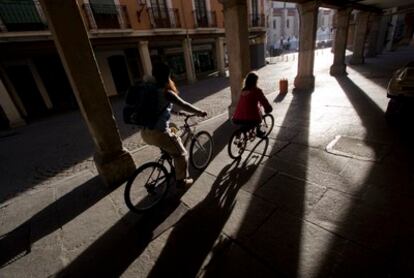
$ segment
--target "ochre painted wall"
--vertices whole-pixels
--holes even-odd
[[[125,5],[127,12],[129,21],[132,29],[137,30],[152,30],[148,8],[145,4],[138,4],[139,1],[133,0],[119,0],[120,6]],[[195,24],[193,12],[193,6],[191,0],[171,0],[172,6],[170,8],[179,10],[179,15],[181,28],[195,29]],[[211,11],[215,11],[217,22],[217,28],[224,28],[223,5],[218,2],[218,0],[206,0],[210,1],[210,5]],[[81,11],[81,13],[86,23],[90,22],[89,21],[84,8],[83,9],[84,0],[76,0],[79,4]],[[263,12],[263,0],[261,0],[261,9]],[[144,3],[146,2],[142,1]]]

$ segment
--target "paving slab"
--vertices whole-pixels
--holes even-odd
[[[295,179],[282,174],[279,174],[274,176],[255,192],[256,195],[273,204],[279,209],[300,217],[302,217],[310,212],[317,202],[322,198],[323,194],[327,191],[326,187],[306,182],[302,180]]]
[[[339,174],[345,166],[349,159],[345,157],[330,154],[323,150],[317,148],[313,148],[308,146],[296,144],[291,144],[276,155],[280,159],[285,160],[295,164],[312,167],[321,171],[334,174]]]
[[[342,252],[345,241],[331,233],[315,225],[288,214],[276,211],[270,218],[255,234],[246,244],[248,249],[268,264],[279,270],[285,275],[289,277],[328,277],[334,272],[333,268],[339,259]],[[327,262],[321,265],[321,258],[326,258]]]
[[[198,277],[202,278],[213,277],[282,277],[280,273],[268,266],[241,248],[236,244],[232,244],[228,249],[226,253],[222,254],[212,263],[206,267]]]
[[[343,237],[353,241],[370,249],[385,253],[393,244],[397,230],[397,219],[388,211],[377,207],[373,207],[356,198],[353,198],[343,193],[328,190],[322,198],[313,209],[306,217],[306,219],[326,229]]]
[[[354,195],[361,196],[368,188],[367,184],[360,183],[354,183],[346,178],[337,174],[333,174],[328,172],[321,171],[317,165],[310,164],[308,165],[303,165],[291,163],[283,159],[280,159],[277,157],[269,159],[268,163],[264,163],[264,166],[291,177],[311,183]]]

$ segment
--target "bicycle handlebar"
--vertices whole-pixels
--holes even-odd
[[[181,111],[177,113],[180,116],[185,117],[184,119],[185,125],[190,126],[190,124],[188,122],[189,119],[193,117],[199,116],[199,117],[203,117],[196,114],[190,114],[185,112],[181,112]]]

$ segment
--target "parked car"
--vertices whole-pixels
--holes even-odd
[[[385,115],[388,120],[395,120],[400,117],[410,116],[410,113],[412,113],[414,105],[414,61],[411,61],[403,67],[398,69],[394,73],[388,84],[387,91],[387,97],[390,98]]]

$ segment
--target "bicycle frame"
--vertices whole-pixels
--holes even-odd
[[[186,145],[194,138],[195,132],[195,127],[197,124],[198,123],[193,124],[189,124],[188,121],[191,118],[196,116],[197,115],[186,114],[181,112],[177,114],[181,116],[185,116],[184,123],[183,125],[178,127],[179,129],[179,131],[178,135],[183,141],[184,146],[188,146]]]

